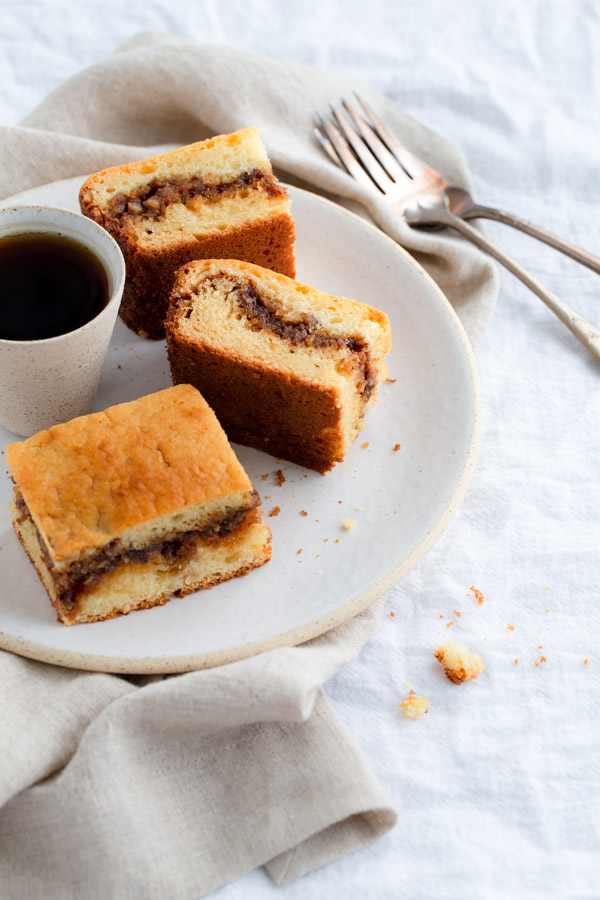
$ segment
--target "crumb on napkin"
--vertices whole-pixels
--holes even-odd
[[[403,712],[406,717],[414,719],[421,717],[428,712],[429,702],[425,698],[416,696],[414,691],[412,689],[408,695],[398,706]]]
[[[443,666],[446,675],[453,683],[458,684],[475,678],[484,669],[484,664],[479,654],[472,654],[465,646],[458,644],[453,641],[448,641],[440,646],[435,650],[434,655]]]
[[[484,601],[484,596],[481,591],[477,589],[472,585],[468,590],[472,591],[476,600],[479,605],[482,605]]]

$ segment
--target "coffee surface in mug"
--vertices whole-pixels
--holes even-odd
[[[73,331],[90,321],[106,306],[109,298],[107,275],[101,263],[91,251],[74,239],[51,233],[25,233],[0,239],[0,339],[22,341],[46,339]]]

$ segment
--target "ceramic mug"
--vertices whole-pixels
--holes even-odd
[[[16,434],[27,437],[54,424],[92,412],[122,295],[125,277],[125,263],[120,249],[109,233],[91,220],[69,210],[48,206],[24,206],[0,207],[0,241],[10,236],[39,233],[58,235],[74,240],[88,249],[102,264],[108,281],[108,302],[94,318],[74,330],[53,337],[34,340],[10,340],[0,338],[0,423]],[[0,284],[1,303],[10,303],[11,299]]]

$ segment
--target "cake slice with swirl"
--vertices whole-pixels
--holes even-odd
[[[256,263],[290,276],[295,274],[294,249],[295,233],[287,191],[275,178],[265,147],[256,128],[248,128],[228,135],[221,135],[145,160],[107,169],[88,178],[80,190],[80,206],[83,213],[105,227],[119,243],[125,258],[127,278],[120,314],[128,326],[144,337],[164,338],[164,321],[176,271],[183,263],[200,258],[231,257]]]
[[[14,529],[39,576],[63,625],[95,622],[167,602],[173,596],[182,596],[245,574],[270,560],[271,534],[262,517],[259,498],[209,405],[193,387],[183,384],[58,425],[6,448],[6,457],[15,485],[11,510]]]
[[[245,262],[216,259],[191,262],[180,269],[173,291],[166,324],[168,353],[174,383],[190,383],[199,389],[215,412],[230,439],[323,472],[342,460],[363,426],[363,415],[374,402],[378,385],[388,374],[384,359],[391,347],[390,325],[385,313],[352,299],[326,294],[285,276]]]

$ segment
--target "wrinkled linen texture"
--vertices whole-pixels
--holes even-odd
[[[348,731],[333,713],[320,686],[355,656],[374,628],[383,606],[383,597],[367,611],[323,637],[296,648],[284,648],[223,667],[140,684],[116,676],[70,671],[2,654],[3,749],[0,866],[11,896],[58,898],[152,897],[186,898],[205,893],[265,863],[276,882],[284,883],[373,841],[395,825],[397,813]],[[2,128],[1,196],[67,176],[150,155],[167,147],[256,124],[280,178],[364,205],[376,223],[413,252],[447,290],[474,341],[481,338],[496,296],[496,275],[490,263],[469,245],[411,232],[384,204],[329,165],[310,135],[314,112],[352,88],[339,77],[306,67],[270,61],[226,48],[200,47],[154,36],[141,36],[116,55],[83,72],[52,93],[21,125]],[[421,150],[465,186],[469,179],[458,151],[372,91],[368,97],[392,125],[412,133]]]
[[[488,262],[452,235],[410,233],[379,204],[369,204],[371,218],[415,253],[445,288],[476,346],[483,391],[483,435],[477,470],[459,512],[430,553],[382,603],[316,642],[221,669],[150,682],[54,669],[14,657],[2,658],[0,875],[16,897],[197,897],[219,883],[218,900],[383,898],[465,900],[598,898],[600,697],[598,604],[600,395],[597,365],[534,296],[504,272],[493,318],[494,282]],[[4,9],[2,121],[17,123],[47,92],[142,29],[167,30],[199,42],[239,48],[152,46],[143,38],[125,48],[120,72],[112,58],[77,76],[17,127],[2,128],[0,182],[4,195],[241,125],[258,124],[280,174],[364,213],[368,199],[327,162],[307,134],[315,109],[358,88],[414,148],[459,183],[466,183],[466,166],[454,149],[428,129],[444,135],[466,156],[479,200],[511,210],[600,253],[600,183],[597,176],[600,17],[596,4],[583,0],[388,3],[230,1],[225,4],[130,0],[63,1],[33,0]],[[519,233],[490,224],[486,231],[584,316],[599,322],[598,277]],[[432,650],[450,634],[482,655],[486,667],[476,681],[457,687],[445,679]],[[411,687],[429,700],[429,715],[415,722],[398,717],[396,707]],[[333,767],[318,753],[322,741],[332,754]],[[290,59],[318,66],[320,71],[287,64]],[[484,602],[478,605],[469,586],[482,590]],[[271,58],[248,61],[247,50]],[[130,67],[133,52],[147,63]]]

